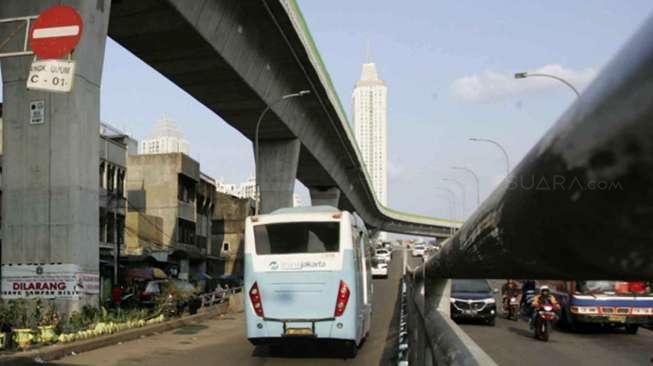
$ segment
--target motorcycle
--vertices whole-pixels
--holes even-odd
[[[514,296],[505,299],[503,303],[503,311],[507,319],[511,319],[517,321],[519,317],[520,311],[520,303],[518,297]]]
[[[549,336],[552,329],[552,323],[557,319],[557,315],[555,311],[555,306],[550,304],[545,304],[538,307],[534,323],[534,334],[536,339],[539,339],[545,342],[549,340]]]

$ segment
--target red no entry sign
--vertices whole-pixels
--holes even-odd
[[[73,8],[69,6],[53,6],[42,12],[34,22],[30,30],[29,37],[30,44],[33,51],[38,57],[45,59],[52,59],[61,58],[73,50],[81,38],[83,27],[83,22],[79,13]]]

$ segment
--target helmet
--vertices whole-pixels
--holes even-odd
[[[540,293],[543,293],[545,291],[550,292],[550,288],[546,285],[544,285],[540,287]]]

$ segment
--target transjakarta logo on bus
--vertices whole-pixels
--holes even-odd
[[[327,264],[324,260],[316,260],[314,261],[295,261],[283,262],[273,261],[269,262],[269,269],[273,271],[280,270],[305,270],[303,269],[311,270],[315,270],[322,269],[326,268]]]

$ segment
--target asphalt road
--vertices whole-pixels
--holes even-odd
[[[123,366],[138,365],[194,365],[310,365],[314,366],[346,363],[353,365],[392,365],[397,343],[396,335],[399,282],[401,275],[402,259],[400,251],[395,251],[391,265],[391,271],[388,279],[374,280],[373,322],[370,336],[361,347],[355,359],[343,359],[341,350],[336,347],[327,347],[304,344],[284,350],[278,350],[265,346],[253,347],[244,336],[244,314],[233,314],[169,332],[68,357],[55,362],[61,365],[119,365]]]
[[[552,333],[549,342],[544,342],[534,339],[533,334],[525,320],[515,321],[504,319],[500,314],[494,327],[480,324],[461,324],[461,326],[474,341],[481,347],[500,365],[541,365],[545,366],[584,365],[653,365],[653,331],[640,328],[638,335],[630,335],[619,329],[608,330],[595,328],[574,332],[557,329]],[[491,281],[493,288],[499,288],[502,283]]]

